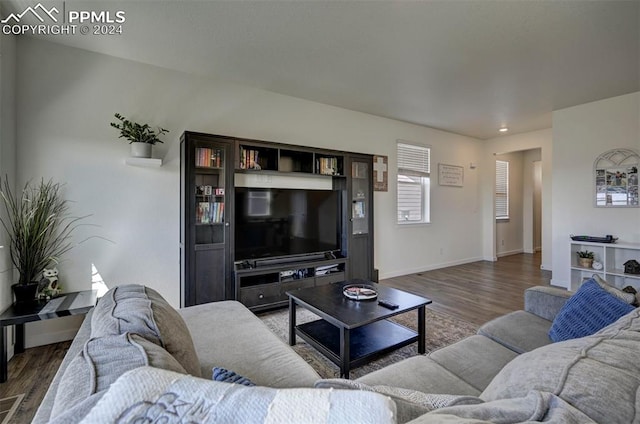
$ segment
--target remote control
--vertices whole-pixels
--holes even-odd
[[[379,305],[386,308],[393,310],[393,309],[397,309],[399,306],[399,305],[383,299],[380,299],[378,302]]]

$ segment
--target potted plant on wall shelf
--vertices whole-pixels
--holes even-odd
[[[594,252],[592,252],[587,250],[583,250],[585,251],[580,251],[576,252],[578,256],[578,263],[580,267],[587,268],[592,268],[592,266],[594,259]]]
[[[129,120],[118,113],[115,113],[115,118],[120,122],[113,122],[109,124],[120,131],[119,138],[126,138],[131,146],[131,156],[141,158],[151,158],[152,154],[152,146],[158,143],[163,143],[158,137],[169,132],[169,131],[159,126],[157,130],[153,130],[148,124],[140,124]]]
[[[76,217],[69,215],[69,202],[61,197],[61,184],[42,180],[38,184],[26,183],[20,196],[14,194],[6,176],[4,181],[0,181],[0,195],[5,211],[0,216],[0,222],[7,233],[11,259],[20,276],[18,282],[12,286],[17,302],[31,301],[36,298],[38,286],[37,275],[46,267],[59,262],[61,256],[74,247],[70,236],[78,226],[78,222],[86,217]]]

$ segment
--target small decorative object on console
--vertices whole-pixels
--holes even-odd
[[[375,299],[378,295],[377,290],[372,286],[364,284],[352,284],[344,287],[343,289],[343,293],[347,298],[355,300],[366,300]]]
[[[628,274],[640,274],[640,264],[637,260],[632,259],[627,261],[624,264],[624,272]]]
[[[39,298],[44,299],[49,299],[55,297],[59,295],[61,291],[58,281],[58,270],[56,266],[52,268],[45,268],[42,272],[42,278],[39,283],[38,292]]]
[[[599,270],[603,269],[603,264],[601,262],[595,261],[592,264],[592,268],[596,270]]]
[[[576,252],[578,256],[578,265],[584,268],[591,268],[594,260],[594,252],[589,251],[587,250],[583,250],[585,251],[580,251]]]
[[[611,235],[607,235],[604,237],[599,237],[583,235],[570,235],[571,239],[574,241],[590,242],[603,243],[614,243],[619,239]]]

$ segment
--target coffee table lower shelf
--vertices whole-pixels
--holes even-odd
[[[349,369],[363,365],[391,351],[418,341],[418,333],[402,325],[386,320],[380,320],[364,326],[349,330],[349,365],[347,370],[341,369],[341,374],[348,378]],[[340,329],[325,320],[322,319],[295,326],[296,334],[306,341],[334,363],[342,368],[340,346]]]

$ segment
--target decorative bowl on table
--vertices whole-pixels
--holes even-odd
[[[365,284],[351,284],[343,287],[343,292],[344,296],[350,299],[355,300],[369,300],[377,298],[378,294],[377,290],[373,286]]]

